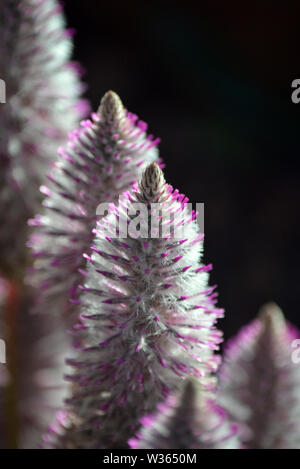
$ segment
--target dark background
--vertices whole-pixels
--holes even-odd
[[[205,262],[215,265],[210,282],[218,284],[219,304],[226,308],[226,317],[221,324],[227,338],[255,316],[263,302],[274,300],[281,306],[289,320],[300,326],[298,304],[299,284],[299,204],[300,106],[291,102],[291,80],[300,77],[300,5],[295,3],[243,2],[183,2],[180,6],[149,3],[87,0],[79,2],[67,0],[65,6],[68,24],[76,29],[74,57],[86,68],[87,95],[95,110],[105,90],[113,89],[120,95],[126,107],[148,123],[150,132],[161,138],[160,152],[167,165],[165,170],[167,181],[184,193],[194,202],[205,202]]]

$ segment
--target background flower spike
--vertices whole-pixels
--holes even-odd
[[[299,364],[292,361],[293,341],[300,337],[300,333],[291,324],[287,323],[281,310],[275,303],[267,303],[262,308],[257,318],[239,332],[236,338],[232,339],[225,350],[224,362],[221,368],[219,396],[220,401],[232,418],[240,424],[242,441],[248,448],[271,449],[300,448],[300,396],[299,392],[300,372]]]
[[[54,170],[49,176],[49,183],[41,189],[45,196],[43,213],[29,222],[35,227],[29,243],[35,260],[34,267],[27,280],[34,285],[39,293],[37,311],[45,311],[50,314],[71,314],[78,301],[78,288],[85,265],[84,253],[89,253],[93,237],[93,231],[97,218],[98,208],[103,203],[116,203],[121,192],[129,190],[136,181],[146,164],[158,158],[157,144],[158,140],[149,140],[144,123],[137,120],[137,116],[126,111],[118,95],[109,90],[103,97],[97,113],[92,113],[91,120],[83,121],[81,128],[74,131],[71,135],[67,146],[58,150],[59,157]]]
[[[65,21],[61,6],[56,0],[0,0],[0,67],[1,79],[6,83],[6,102],[0,105],[0,161],[1,165],[0,182],[0,210],[2,218],[2,226],[6,227],[0,231],[0,245],[1,255],[0,270],[5,274],[13,275],[27,260],[27,252],[25,246],[27,235],[27,219],[34,214],[41,201],[39,186],[46,181],[46,175],[54,161],[57,147],[66,142],[68,134],[88,112],[89,107],[86,101],[79,98],[84,89],[79,77],[78,66],[70,61],[72,49],[72,40],[65,27]]]
[[[83,279],[81,302],[81,327],[78,332],[80,347],[74,358],[67,361],[73,368],[73,373],[66,378],[74,384],[72,394],[66,402],[66,409],[82,421],[78,429],[72,428],[63,440],[63,444],[76,440],[85,448],[103,448],[126,447],[128,438],[136,433],[140,417],[153,410],[170,392],[180,388],[182,379],[192,376],[196,377],[207,392],[212,392],[216,382],[214,374],[221,358],[213,352],[218,350],[223,335],[216,328],[217,319],[223,315],[223,310],[216,307],[215,295],[208,286],[208,275],[200,261],[203,245],[203,236],[199,235],[197,221],[190,218],[190,207],[182,201],[180,194],[165,183],[163,173],[157,164],[152,163],[144,172],[139,184],[125,197],[122,205],[113,207],[110,211],[97,225],[91,256],[87,256],[87,274]],[[179,220],[190,220],[186,227],[184,240],[173,237],[159,237],[137,236],[135,230],[129,230],[133,212],[138,202],[138,210],[142,210],[141,200],[146,208],[147,224],[151,225],[148,218],[152,212],[151,202],[161,203],[163,207],[168,207],[168,213],[179,214]],[[119,238],[113,230],[113,224],[123,216],[129,229],[126,238]],[[162,229],[169,222],[163,218]],[[151,214],[151,222],[156,218],[157,214]],[[62,445],[62,440],[58,439],[57,445]]]
[[[183,386],[183,390],[175,394],[170,395],[164,402],[159,404],[156,411],[153,415],[149,415],[141,419],[141,428],[135,437],[129,440],[130,447],[136,449],[237,449],[241,447],[237,435],[237,426],[228,421],[225,411],[214,403],[213,400],[207,398],[206,394],[201,388],[196,380],[188,379]]]

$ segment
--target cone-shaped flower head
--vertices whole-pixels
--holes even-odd
[[[164,403],[158,404],[157,410],[154,414],[146,416],[141,419],[141,428],[138,432],[136,437],[130,439],[129,444],[131,448],[142,449],[238,449],[240,445],[236,434],[237,430],[237,426],[227,421],[226,412],[221,407],[216,405],[212,400],[207,398],[196,381],[192,380],[188,380],[181,391],[175,394],[168,396]]]
[[[130,192],[124,194],[119,205],[112,206],[109,213],[98,223],[91,256],[86,255],[89,265],[81,299],[82,321],[81,341],[84,345],[75,358],[68,361],[74,368],[74,372],[69,378],[74,384],[72,397],[67,401],[73,414],[83,421],[78,434],[71,433],[69,440],[77,439],[83,447],[124,447],[129,437],[134,435],[140,418],[148,412],[153,412],[157,403],[162,401],[170,392],[177,389],[183,379],[189,376],[196,376],[207,390],[211,390],[216,382],[213,376],[220,358],[213,354],[221,340],[221,333],[214,327],[217,320],[224,312],[215,306],[214,289],[208,287],[208,267],[201,264],[200,260],[203,244],[203,234],[199,233],[194,213],[190,211],[185,197],[165,183],[163,174],[157,164],[153,163],[145,171],[139,185]],[[171,215],[176,216],[176,225],[185,222],[184,238],[163,233],[168,228]],[[149,236],[147,232],[137,232],[149,227],[159,219],[163,236]],[[157,214],[157,203],[167,210],[170,218]],[[125,238],[119,237],[124,227],[129,227]]]
[[[78,269],[82,269],[84,265],[83,253],[88,251],[92,241],[98,205],[104,202],[115,202],[121,192],[129,189],[136,180],[145,164],[157,159],[157,141],[146,134],[146,123],[137,120],[137,116],[127,112],[116,93],[108,91],[103,98],[98,112],[92,114],[91,120],[82,122],[82,128],[73,132],[67,147],[59,149],[59,159],[53,172],[49,177],[50,181],[47,187],[41,187],[46,197],[44,202],[45,212],[30,222],[37,227],[30,242],[36,260],[34,268],[33,281],[40,291],[40,309],[43,311],[60,313],[68,308],[69,294],[75,304],[77,300],[77,289],[81,276]]]
[[[26,234],[26,219],[34,214],[40,200],[38,189],[53,161],[58,146],[65,142],[68,134],[86,114],[86,105],[78,99],[83,89],[78,76],[78,67],[69,61],[72,48],[71,31],[66,29],[61,7],[56,0],[0,0],[0,78],[5,84],[5,103],[0,104],[0,159],[1,165],[0,186],[0,209],[5,227],[0,236],[1,259],[0,266],[6,270],[13,267],[25,250]]]
[[[300,332],[286,322],[282,312],[276,304],[270,303],[264,306],[258,318],[241,330],[237,337],[231,341],[225,354],[224,363],[221,369],[220,401],[235,421],[241,424],[241,437],[246,447],[259,449],[300,448],[300,395],[299,391],[300,375],[300,366],[292,358],[294,341],[300,338]]]

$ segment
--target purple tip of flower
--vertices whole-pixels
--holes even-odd
[[[167,253],[162,253],[161,256],[163,258],[169,255],[169,253],[165,252]]]
[[[174,263],[180,261],[178,260],[182,259],[183,256],[181,255],[179,256],[178,256],[173,259],[172,259]]]
[[[78,305],[82,304],[81,303],[81,301],[77,299],[70,298],[70,300],[69,298],[70,303]]]

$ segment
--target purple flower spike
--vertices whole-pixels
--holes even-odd
[[[293,362],[293,341],[300,338],[300,332],[286,322],[282,312],[276,304],[270,303],[264,306],[258,318],[241,330],[237,337],[229,343],[221,370],[220,401],[233,419],[241,424],[241,438],[246,447],[260,449],[277,449],[300,448],[300,395],[299,391],[300,375],[299,364]]]
[[[0,149],[1,172],[0,177],[0,211],[2,215],[2,223],[6,228],[0,233],[1,268],[6,271],[13,268],[20,260],[25,263],[26,222],[28,217],[33,215],[40,202],[39,187],[45,180],[46,174],[53,162],[57,147],[65,142],[68,133],[87,112],[79,99],[83,89],[78,73],[71,62],[72,40],[66,33],[64,18],[60,7],[56,0],[0,0],[0,64],[1,78],[5,83],[5,103],[0,105],[0,126],[1,130]]]
[[[220,407],[215,404],[213,400],[209,399],[195,380],[189,379],[178,393],[168,396],[164,403],[158,404],[156,412],[141,419],[141,428],[137,433],[136,437],[130,439],[128,443],[131,448],[136,449],[239,449],[241,446],[237,437],[237,426],[229,422],[225,411]]]
[[[165,184],[163,173],[155,162],[147,167],[138,186],[134,188],[127,200],[127,211],[123,206],[104,217],[98,225],[91,258],[88,262],[88,270],[81,296],[82,321],[86,329],[80,333],[83,346],[75,358],[68,361],[75,371],[67,378],[75,384],[72,395],[67,402],[71,412],[84,420],[79,429],[81,445],[86,448],[102,448],[125,447],[129,437],[134,435],[141,417],[155,408],[169,393],[180,387],[182,380],[190,376],[195,376],[207,391],[211,391],[215,385],[214,373],[218,366],[219,356],[213,354],[221,340],[221,333],[215,329],[215,322],[223,313],[215,305],[214,296],[208,288],[208,272],[196,272],[201,265],[199,260],[203,241],[198,232],[198,226],[195,220],[186,225],[185,244],[172,237],[149,238],[133,236],[136,230],[129,231],[125,247],[123,241],[113,236],[112,225],[121,215],[125,215],[125,225],[132,222],[131,211],[136,203],[144,204],[150,212],[150,203],[160,203],[174,214],[178,212],[181,219],[190,219],[189,207],[178,201],[169,185]],[[162,258],[161,253],[167,252],[168,256]],[[69,437],[74,441],[74,430]],[[101,232],[106,225],[108,233]],[[165,284],[171,284],[171,288],[164,288]],[[180,258],[177,262],[173,263],[173,258]],[[168,222],[162,220],[162,227]],[[189,270],[183,268],[190,264]],[[184,295],[186,300],[179,301]]]
[[[40,304],[38,309],[61,314],[73,309],[68,301],[70,295],[72,302],[76,302],[78,294],[78,285],[81,280],[81,271],[85,264],[83,254],[89,251],[92,241],[98,205],[104,202],[111,203],[116,202],[120,193],[131,188],[146,164],[157,159],[158,152],[155,144],[149,141],[145,132],[124,108],[120,99],[116,93],[109,91],[104,95],[97,113],[93,113],[90,121],[83,122],[81,128],[73,132],[66,147],[59,149],[59,159],[55,168],[49,178],[48,189],[43,191],[46,196],[43,204],[45,208],[44,214],[38,217],[38,223],[29,243],[36,258],[34,266],[36,273],[31,276],[34,284],[41,293],[39,299]]]

